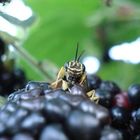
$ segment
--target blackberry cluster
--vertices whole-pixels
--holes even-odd
[[[26,76],[23,70],[19,68],[17,68],[14,61],[12,60],[10,64],[10,59],[9,61],[9,62],[8,62],[10,66],[7,66],[7,60],[6,63],[3,59],[3,57],[5,57],[7,52],[7,48],[8,49],[6,44],[5,43],[1,38],[0,40],[0,95],[5,96],[6,96],[10,93],[15,91],[16,90],[20,88],[23,88],[25,86],[26,80]]]
[[[110,81],[104,81],[99,78],[99,76],[97,79],[97,76],[94,76],[89,78],[89,85],[91,85],[91,88],[95,88],[96,90],[96,95],[100,98],[99,103],[101,105],[105,107],[109,110],[111,119],[111,123],[110,126],[118,130],[122,134],[123,138],[123,140],[140,140],[140,84],[135,84],[129,86],[127,91],[125,91],[121,90],[119,86],[114,82]]]
[[[117,130],[109,126],[110,122],[110,117],[108,109],[100,105],[98,105],[88,99],[84,96],[85,92],[84,92],[83,88],[76,84],[73,88],[73,93],[59,89],[51,89],[48,83],[36,82],[29,82],[25,87],[25,88],[15,92],[10,95],[6,104],[1,108],[0,115],[0,138],[4,138],[10,140],[20,140],[24,139],[29,140],[27,139],[34,140],[80,140],[100,140],[104,139],[113,133],[113,137],[117,139],[122,139],[121,133]]]
[[[99,104],[96,104],[88,99],[84,90],[80,85],[75,85],[71,88],[70,92],[59,89],[52,89],[49,83],[43,82],[34,82],[32,81],[28,82],[24,88],[10,94],[6,103],[6,104],[1,107],[0,114],[0,139],[13,140],[54,140],[140,140],[140,102],[139,104],[140,96],[140,85],[138,84],[131,85],[126,92],[122,91],[119,86],[115,83],[111,81],[104,81],[99,77],[95,75],[89,75],[88,80],[89,90],[94,89],[96,90],[96,95],[100,97]]]

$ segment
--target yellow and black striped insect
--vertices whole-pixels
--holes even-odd
[[[78,43],[77,45],[76,53],[75,55],[75,59],[66,63],[65,64],[62,68],[61,66],[60,72],[59,70],[56,81],[51,84],[52,87],[55,88],[62,88],[64,90],[69,90],[70,92],[70,88],[75,84],[78,84],[86,89],[88,89],[87,75],[86,73],[84,64],[83,64],[80,62],[79,61],[80,58],[83,53],[83,51],[79,56],[78,58]],[[95,94],[95,90],[92,90],[86,93],[86,94],[89,99],[96,102],[97,104],[99,100],[99,99]]]

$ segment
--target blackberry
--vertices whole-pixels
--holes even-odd
[[[11,71],[5,69],[5,68],[2,69],[4,70],[0,72],[0,81],[1,85],[0,90],[0,95],[5,96],[9,95],[10,93],[18,89],[20,89],[24,87],[27,80],[27,79],[24,72],[20,68],[16,68],[12,70],[9,70]]]
[[[102,81],[99,88],[102,90],[104,90],[110,92],[114,95],[115,95],[121,92],[121,89],[120,88],[115,82],[111,81]]]
[[[140,99],[140,84],[135,84],[131,85],[128,89],[128,97],[131,104],[135,107],[139,107],[140,105],[140,101],[139,103]]]
[[[94,115],[96,118],[100,120],[101,125],[103,125],[103,126],[110,123],[110,118],[109,111],[105,108],[103,106],[97,105],[94,103],[90,101],[89,101],[85,100],[87,101],[82,101],[79,105],[80,110],[84,111],[85,113],[89,113]]]
[[[14,68],[12,72],[13,78],[13,84],[14,82],[13,87],[14,85],[13,89],[19,89],[23,88],[26,84],[27,79],[25,74],[24,70],[23,70],[20,68],[15,68],[15,70]]]
[[[99,76],[95,75],[88,75],[87,77],[89,90],[95,89],[99,88],[102,81]]]
[[[117,106],[125,108],[129,110],[133,107],[132,106],[128,98],[128,93],[126,92],[122,92],[116,95],[115,96],[113,100],[113,106]]]
[[[138,110],[133,111],[132,118],[131,125],[133,128],[133,130],[135,134],[139,134],[140,132],[140,108],[136,109]]]
[[[33,138],[34,140],[41,139],[41,140],[48,139],[48,140],[54,138],[56,136],[61,139],[67,140],[80,138],[82,140],[99,139],[101,133],[102,127],[109,123],[110,118],[109,113],[105,108],[90,101],[86,97],[82,96],[86,94],[82,87],[74,87],[74,93],[76,88],[76,92],[82,91],[82,94],[72,94],[71,92],[62,90],[63,89],[58,89],[54,90],[50,88],[48,83],[39,83],[29,82],[33,84],[26,83],[28,84],[22,89],[9,95],[7,103],[1,108],[0,117],[0,134],[4,136],[9,137],[13,139],[21,138]],[[94,113],[90,110],[85,110],[85,108],[93,108]],[[82,104],[88,102],[83,106],[85,106],[83,109]],[[47,93],[44,92],[49,89],[49,92]],[[51,132],[55,132],[52,135]],[[78,120],[77,116],[78,114]],[[59,136],[56,135],[59,134]]]
[[[9,94],[18,89],[20,89],[24,87],[26,82],[27,82],[27,79],[25,73],[22,69],[17,67],[16,64],[15,58],[11,57],[10,50],[8,45],[1,37],[0,39],[0,95],[5,96],[9,95]],[[9,0],[5,1],[7,0],[3,0],[0,2],[9,2],[7,1],[11,2]]]
[[[104,90],[100,89],[97,89],[96,92],[96,96],[100,97],[99,98],[99,104],[106,107],[107,108],[113,107],[112,106],[112,104],[114,96],[111,92]]]
[[[116,107],[118,106],[114,107],[111,109],[112,122],[112,126],[114,126],[116,128],[126,128],[129,124],[130,116],[129,112],[125,109],[121,107]]]
[[[5,48],[6,44],[0,37],[0,59],[1,61],[1,57],[5,52],[6,51]],[[0,2],[2,2],[1,0]]]
[[[140,119],[139,115],[140,109],[136,103],[136,107],[131,108],[131,102],[128,100],[129,96],[125,91],[125,93],[113,82],[101,82],[99,87],[96,90],[96,95],[100,97],[99,105],[89,100],[86,96],[85,88],[75,84],[75,85],[70,88],[70,91],[65,91],[60,88],[58,89],[54,89],[50,88],[50,84],[46,82],[39,82],[29,81],[25,86],[25,87],[9,95],[7,102],[1,107],[0,114],[0,137],[14,140],[18,139],[43,140],[47,139],[48,140],[58,139],[65,140],[78,140],[76,139],[85,140],[124,140],[134,140],[139,138],[140,128]]]
[[[121,132],[120,131],[109,126],[106,126],[103,130],[101,134],[101,136],[100,140],[123,140],[123,137]]]

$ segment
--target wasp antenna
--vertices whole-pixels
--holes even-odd
[[[84,49],[80,54],[78,58],[77,59],[78,62],[79,60],[85,51]]]
[[[78,50],[79,47],[79,43],[77,43],[77,45],[75,57],[75,62],[77,60]]]

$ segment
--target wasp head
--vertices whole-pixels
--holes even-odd
[[[78,51],[78,43],[77,46],[75,57],[75,60],[70,61],[66,63],[64,67],[65,67],[65,75],[66,81],[67,81],[72,84],[78,83],[81,79],[81,78],[85,72],[85,66],[81,63],[79,61],[80,58],[83,53],[83,52],[80,54],[78,58],[77,59]]]
[[[83,75],[85,71],[85,66],[81,63],[77,61],[71,61],[65,64],[65,73],[66,81],[67,81],[72,84],[78,83]]]

